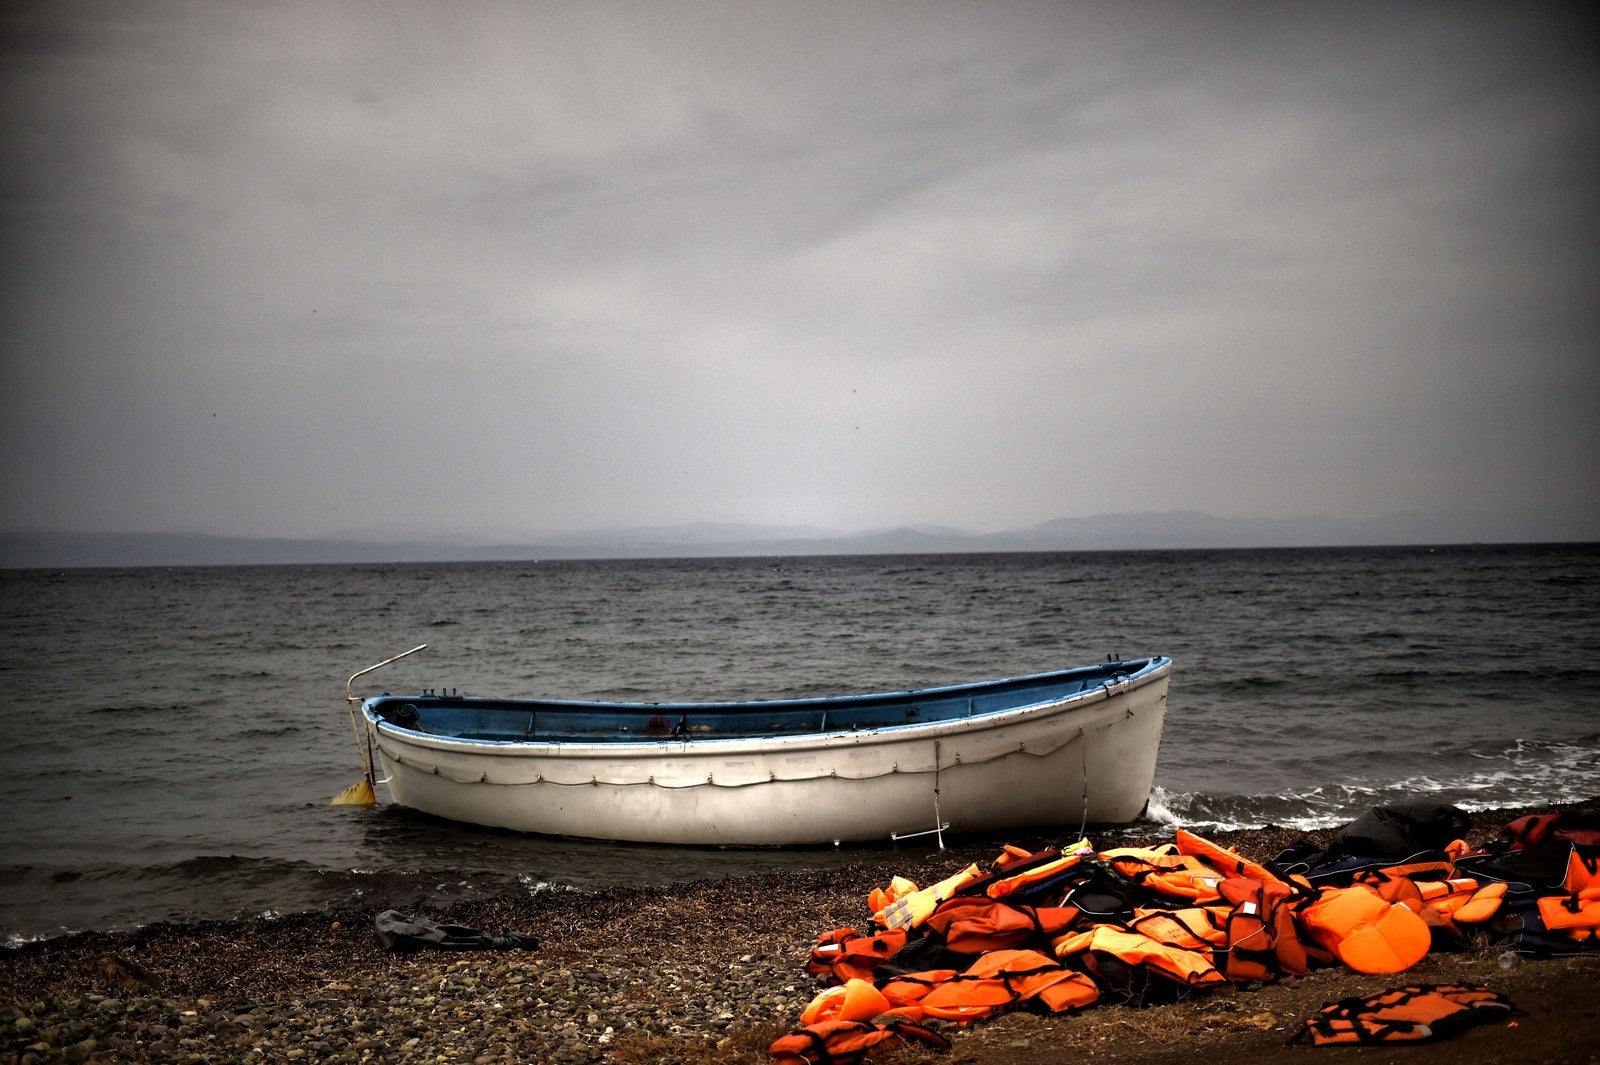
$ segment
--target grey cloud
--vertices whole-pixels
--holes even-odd
[[[1600,464],[1595,349],[1597,76],[1583,44],[1594,20],[1575,8],[1466,5],[878,5],[865,9],[735,5],[347,5],[155,3],[18,7],[4,23],[4,149],[17,163],[0,176],[0,232],[8,248],[0,438],[16,472],[0,499],[0,523],[302,535],[388,520],[525,531],[709,519],[850,527],[922,522],[992,528],[1105,511],[1201,509],[1234,516],[1452,509],[1495,497],[1600,523],[1596,482],[1557,474]]]

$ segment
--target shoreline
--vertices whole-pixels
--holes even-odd
[[[0,950],[0,1062],[296,1061],[766,1062],[770,1042],[790,1029],[820,986],[803,969],[816,936],[835,927],[864,927],[867,892],[897,874],[930,884],[971,859],[898,852],[804,874],[758,874],[657,888],[544,893],[414,910],[414,914],[482,930],[534,934],[541,942],[535,951],[384,953],[376,940],[371,911],[190,924],[156,924],[129,932],[76,934]],[[1526,1013],[1516,1026],[1485,1026],[1448,1041],[1401,1048],[1406,1062],[1454,1061],[1469,1052],[1483,1062],[1600,1062],[1600,957],[1527,961],[1504,970],[1491,950],[1429,956],[1409,971],[1373,977],[1335,967],[1266,985],[1232,986],[1159,1007],[1097,1006],[1071,1016],[1012,1013],[965,1028],[940,1026],[955,1045],[948,1054],[906,1053],[901,1060],[1046,1065],[1095,1057],[1122,1062],[1174,1062],[1200,1051],[1247,1063],[1339,1052],[1283,1044],[1323,1002],[1414,982],[1479,982],[1506,994]],[[1209,836],[1253,859],[1270,858],[1289,843],[1330,834],[1268,827]],[[1478,847],[1514,817],[1552,806],[1473,812],[1469,843]],[[1150,835],[1116,843],[1162,842],[1171,837],[1153,827]]]

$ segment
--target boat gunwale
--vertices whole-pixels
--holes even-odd
[[[1163,655],[1045,673],[905,691],[787,699],[691,703],[620,703],[614,702],[498,699],[491,697],[455,697],[458,703],[480,698],[487,703],[513,704],[524,703],[569,710],[648,712],[762,709],[818,709],[873,700],[902,701],[936,695],[942,697],[1015,683],[1042,682],[1078,674],[1106,671],[1109,665],[1143,664],[1129,673],[1110,673],[1102,683],[1021,706],[1009,706],[960,717],[808,732],[747,732],[733,737],[702,734],[595,740],[569,739],[500,740],[457,737],[406,728],[375,715],[371,706],[380,701],[408,701],[429,696],[399,696],[387,693],[363,700],[362,715],[379,736],[429,749],[498,757],[608,758],[690,754],[723,755],[753,751],[771,753],[854,744],[890,744],[962,734],[969,735],[1025,723],[1030,719],[1056,716],[1051,711],[1099,699],[1107,699],[1143,687],[1170,673],[1172,661]]]

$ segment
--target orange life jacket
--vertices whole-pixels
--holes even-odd
[[[1176,848],[1180,854],[1197,855],[1228,876],[1241,876],[1260,881],[1271,881],[1283,879],[1263,866],[1246,858],[1233,851],[1179,828],[1175,834]]]
[[[1087,953],[1108,954],[1125,965],[1151,974],[1165,980],[1191,988],[1205,988],[1221,985],[1226,980],[1205,955],[1159,942],[1138,932],[1122,930],[1108,925],[1098,925],[1086,931],[1058,937],[1052,943],[1058,958],[1066,958]]]
[[[1600,810],[1584,809],[1528,815],[1506,824],[1498,837],[1487,845],[1487,852],[1494,853],[1537,848],[1546,843],[1564,842],[1591,849],[1600,848]]]
[[[1364,1043],[1407,1042],[1441,1038],[1452,1035],[1472,1025],[1511,1016],[1515,1008],[1509,1000],[1480,986],[1459,984],[1432,985],[1411,985],[1386,991],[1362,999],[1348,998],[1328,1005],[1308,1021],[1291,1043],[1309,1037],[1313,1045]]]
[[[1227,880],[1221,886],[1221,894],[1233,905],[1226,922],[1227,950],[1224,972],[1228,979],[1241,982],[1272,980],[1283,974],[1303,975],[1308,972],[1306,951],[1299,938],[1290,903],[1294,896],[1293,888],[1280,881],[1261,881],[1240,877]]]
[[[768,1050],[775,1065],[857,1065],[878,1045],[893,1042],[914,1042],[933,1049],[948,1050],[951,1045],[948,1039],[929,1028],[903,1019],[894,1019],[884,1022],[831,1020],[798,1028],[775,1041]]]
[[[1537,901],[1539,912],[1547,928],[1564,932],[1575,937],[1586,938],[1600,928],[1600,856],[1584,857],[1575,846],[1570,852],[1567,870],[1561,886],[1565,893],[1542,896]]]
[[[1091,1006],[1099,997],[1099,990],[1086,975],[1065,968],[1052,958],[1032,950],[999,950],[983,954],[964,972],[934,987],[917,1002],[926,1016],[967,1024],[992,1016],[1026,1000],[1036,999],[1054,1013]]]
[[[1431,897],[1434,890],[1428,886],[1448,879],[1455,870],[1450,862],[1416,862],[1363,870],[1354,875],[1353,882],[1369,886],[1388,902],[1403,902]]]
[[[1353,882],[1372,888],[1385,901],[1401,903],[1419,914],[1431,929],[1446,939],[1461,940],[1465,935],[1459,925],[1486,923],[1497,913],[1508,887],[1503,883],[1481,885],[1476,879],[1451,876],[1455,869],[1450,862],[1418,862],[1359,872]]]
[[[889,1003],[894,1014],[919,1021],[924,1014],[920,1003],[932,990],[959,977],[960,971],[953,969],[938,969],[898,974],[888,977],[880,984],[878,989]]]
[[[867,1021],[891,1010],[892,1005],[879,989],[867,980],[853,977],[844,983],[826,989],[818,994],[801,1014],[802,1025],[808,1025],[826,1020]]]
[[[1040,867],[1053,865],[1063,858],[1061,850],[1050,848],[1035,852],[1007,843],[999,855],[983,869],[974,863],[928,891],[936,904],[958,894],[986,893],[998,898],[1028,883],[1048,876],[1059,870],[1054,869],[1046,873],[1036,872]],[[922,891],[915,882],[896,875],[887,887],[871,889],[868,896],[868,908],[873,914],[881,916],[880,924],[887,924],[887,912],[894,903],[908,899]],[[1076,849],[1087,850],[1088,844],[1086,840],[1074,845]],[[1082,855],[1072,855],[1068,866]]]
[[[1201,905],[1220,901],[1218,886],[1227,875],[1201,856],[1190,854],[1180,854],[1168,844],[1160,848],[1120,848],[1104,852],[1102,856],[1112,867],[1142,888],[1167,897],[1191,901]]]
[[[1455,935],[1462,935],[1459,926],[1465,924],[1483,924],[1489,921],[1499,912],[1509,888],[1508,884],[1500,882],[1481,885],[1475,880],[1468,878],[1457,878],[1446,882],[1448,893],[1424,897],[1420,913],[1430,926],[1443,929]]]
[[[943,903],[925,923],[926,930],[942,938],[950,950],[965,954],[977,954],[992,950],[1017,948],[1034,939],[1046,940],[1071,928],[1081,913],[1074,907],[1044,907],[1012,906],[983,895],[955,897]]]
[[[1078,864],[1085,855],[1086,850],[1076,850],[1070,853],[1044,852],[1008,864],[1012,867],[1028,865],[1023,869],[1007,874],[1004,866],[997,864],[996,877],[984,887],[984,894],[991,898],[999,899],[1032,885],[1069,870]],[[1055,856],[1041,861],[1047,854]],[[1087,841],[1081,845],[1087,849]]]
[[[983,870],[975,863],[936,884],[896,898],[874,914],[874,923],[889,929],[918,928],[931,915],[940,903],[952,897],[965,885],[984,876]]]
[[[1536,847],[1549,838],[1561,821],[1561,813],[1531,814],[1514,820],[1503,826],[1501,833],[1489,846],[1490,851],[1521,850]]]
[[[1331,887],[1322,889],[1316,901],[1298,911],[1298,919],[1304,938],[1320,946],[1351,968],[1364,973],[1386,973],[1403,971],[1424,957],[1431,944],[1431,933],[1422,918],[1404,905],[1388,902],[1363,884],[1345,888]]]
[[[894,876],[887,887],[870,889],[868,897],[868,908],[871,913],[879,913],[895,901],[916,892],[919,888],[915,882],[900,876]]]
[[[1129,929],[1166,945],[1189,951],[1207,952],[1227,945],[1228,935],[1226,927],[1230,906],[1195,906],[1175,909],[1136,908]]]
[[[909,935],[903,928],[866,936],[853,928],[838,928],[822,935],[813,949],[805,970],[812,975],[830,977],[834,983],[843,983],[852,978],[873,979],[873,969],[886,962],[905,946]]]
[[[1561,886],[1568,892],[1574,894],[1582,893],[1600,884],[1600,854],[1584,854],[1575,846],[1569,855],[1567,869]]]

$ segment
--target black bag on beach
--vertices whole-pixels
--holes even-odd
[[[501,937],[491,937],[475,929],[458,925],[437,923],[424,918],[413,918],[392,909],[378,914],[374,920],[380,947],[389,953],[410,953],[426,949],[461,950],[531,950],[537,948],[538,941],[535,936],[511,932]]]
[[[1333,834],[1327,854],[1329,858],[1356,857],[1406,858],[1423,852],[1441,852],[1447,844],[1466,835],[1472,824],[1470,816],[1453,805],[1423,802],[1413,802],[1374,807]]]
[[[1471,817],[1453,805],[1416,802],[1374,807],[1334,832],[1326,850],[1320,850],[1308,840],[1299,840],[1278,854],[1272,864],[1282,871],[1304,874],[1314,881],[1342,881],[1374,863],[1391,864],[1394,860],[1444,858],[1444,848],[1470,831]]]

